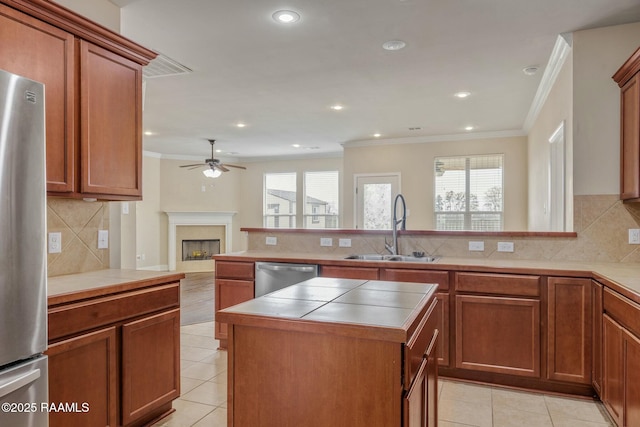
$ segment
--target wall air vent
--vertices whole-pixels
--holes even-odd
[[[192,73],[193,70],[178,62],[160,53],[160,54],[146,66],[143,67],[143,76],[146,78],[164,77],[188,73]]]

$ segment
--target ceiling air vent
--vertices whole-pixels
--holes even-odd
[[[143,76],[146,78],[153,78],[170,76],[194,72],[193,70],[178,62],[160,53],[159,53],[157,57],[148,64],[147,66],[143,67]]]

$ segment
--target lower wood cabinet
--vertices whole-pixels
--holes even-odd
[[[115,294],[66,303],[49,308],[49,345],[46,353],[49,357],[49,400],[53,403],[77,402],[79,406],[86,402],[89,406],[87,412],[50,412],[50,427],[121,426],[137,426],[146,425],[172,412],[172,400],[178,397],[180,392],[180,335],[179,282],[163,283],[124,293],[118,287]]]
[[[214,304],[216,313],[222,309],[253,299],[255,294],[255,266],[254,262],[238,261],[227,261],[215,260],[215,293]],[[216,339],[220,341],[220,348],[224,349],[227,348],[228,331],[227,324],[216,320],[214,334]]]
[[[49,416],[50,427],[81,426],[115,426],[119,424],[117,418],[118,386],[118,372],[117,368],[118,358],[117,331],[116,327],[110,327],[85,334],[50,345],[47,351],[49,359],[49,402],[53,404],[72,402],[88,404],[88,410],[84,412],[51,412]]]
[[[428,348],[425,354],[417,374],[403,401],[403,427],[433,427],[437,426],[438,415],[437,414],[438,390],[437,380],[438,374],[437,351],[438,335],[436,331]]]
[[[547,378],[551,380],[562,381],[584,384],[591,384],[592,356],[592,283],[590,279],[585,279],[550,277],[547,284],[547,340]]]
[[[610,415],[619,427],[634,427],[640,425],[640,306],[620,295],[605,288],[603,299],[603,343],[602,352],[603,362],[602,369],[603,377],[601,398]]]
[[[593,306],[592,313],[592,385],[598,396],[602,396],[602,376],[603,368],[602,363],[603,341],[603,285],[595,281],[592,281],[592,302]]]

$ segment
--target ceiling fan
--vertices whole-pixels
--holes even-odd
[[[211,158],[205,159],[203,163],[184,165],[179,166],[183,168],[195,169],[201,167],[207,167],[203,172],[204,175],[211,178],[215,178],[219,176],[224,172],[229,172],[229,167],[233,168],[244,169],[246,170],[246,167],[237,165],[223,163],[218,159],[214,158],[214,146],[215,140],[209,138],[208,140],[211,146]]]

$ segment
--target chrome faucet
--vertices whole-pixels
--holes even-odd
[[[406,230],[406,205],[405,200],[402,194],[398,194],[394,201],[393,207],[392,234],[392,246],[388,243],[385,236],[385,249],[392,255],[398,255],[398,225],[400,225],[402,230]],[[402,215],[401,219],[397,220],[397,204],[399,199],[402,203]]]

